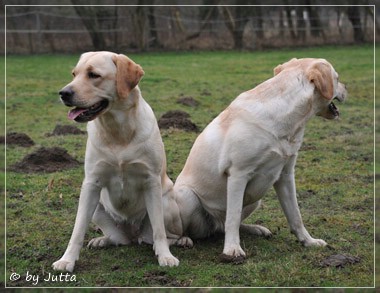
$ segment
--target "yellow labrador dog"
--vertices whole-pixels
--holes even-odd
[[[86,231],[91,220],[100,227],[104,235],[89,242],[88,247],[105,247],[111,245],[124,245],[138,239],[151,240],[160,266],[177,266],[179,262],[170,252],[164,226],[162,195],[172,190],[173,184],[166,174],[166,161],[163,144],[155,117],[151,108],[142,97],[138,84],[144,73],[141,67],[124,55],[107,52],[89,52],[83,54],[73,71],[73,80],[60,91],[61,99],[66,106],[74,107],[68,114],[69,118],[78,122],[88,122],[87,126],[88,136],[85,160],[85,176],[81,191],[78,210],[72,235],[66,251],[60,260],[53,264],[54,270],[64,270],[72,272],[82,247]],[[142,236],[152,231],[153,238]],[[178,236],[182,231],[176,231]]]
[[[252,89],[239,95],[226,109],[207,126],[194,143],[183,170],[178,177],[174,186],[174,191],[181,215],[184,233],[192,238],[203,238],[215,232],[226,232],[223,253],[227,260],[236,257],[245,257],[245,253],[240,245],[239,229],[268,237],[272,233],[266,228],[259,225],[246,225],[241,223],[260,205],[261,199],[269,188],[274,186],[291,230],[304,246],[326,246],[326,241],[312,238],[304,226],[297,202],[294,172],[298,151],[302,143],[306,122],[315,115],[330,119],[339,118],[339,111],[333,102],[334,97],[339,101],[345,100],[347,93],[344,85],[338,81],[338,75],[330,63],[323,59],[309,59],[295,59],[278,66],[274,70],[275,76]],[[189,247],[193,244],[188,242]]]

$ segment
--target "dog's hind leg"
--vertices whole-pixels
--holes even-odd
[[[240,232],[245,232],[254,235],[263,236],[268,238],[272,236],[272,234],[270,230],[263,226],[255,224],[245,224],[241,223],[240,226]],[[248,206],[244,207],[242,213],[242,221],[246,218],[260,206],[261,202],[261,199],[253,204]]]
[[[104,235],[100,237],[94,238],[88,242],[88,248],[94,248],[111,246],[126,245],[131,243],[130,239],[127,237],[126,232],[122,228],[122,224],[118,224],[112,217],[109,213],[106,212],[102,204],[100,202],[97,207],[93,216],[92,220],[96,225],[100,227]]]
[[[212,218],[204,209],[198,197],[193,190],[186,186],[178,186],[174,185],[174,191],[176,195],[176,199],[179,209],[183,227],[183,234],[186,235],[175,243],[179,246],[187,247],[192,246],[193,242],[189,237],[196,239],[206,238],[215,231],[213,222]]]
[[[245,232],[250,234],[259,236],[263,236],[267,238],[270,238],[272,235],[271,231],[265,227],[260,225],[249,224],[245,224],[241,223],[240,226],[240,232]]]

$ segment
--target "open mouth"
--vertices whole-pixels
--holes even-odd
[[[329,105],[329,109],[332,114],[336,117],[339,117],[340,113],[338,108],[337,108],[333,102],[332,101]]]
[[[337,108],[333,102],[331,102],[328,107],[329,107],[330,112],[335,116],[333,117],[339,117],[340,115],[340,113],[338,107]],[[336,97],[332,100],[337,100],[338,102],[342,102],[342,100],[337,97]]]
[[[78,107],[73,109],[69,111],[68,116],[68,118],[77,122],[83,123],[88,122],[94,119],[105,109],[106,109],[109,103],[107,100],[103,100],[99,102],[88,108],[82,108]]]

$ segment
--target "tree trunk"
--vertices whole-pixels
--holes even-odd
[[[81,18],[84,25],[89,33],[93,46],[95,50],[105,50],[106,45],[102,32],[100,32],[99,22],[98,21],[95,9],[98,7],[89,6],[83,7],[85,6],[75,6],[75,4],[77,4],[81,1],[73,0],[72,1],[73,5],[74,3],[74,8],[77,13]]]
[[[236,13],[235,19],[229,7],[224,6],[220,8],[221,14],[223,15],[225,23],[227,27],[230,31],[232,35],[234,42],[234,49],[239,49],[239,50],[243,48],[243,41],[244,29],[248,21],[248,17],[244,17],[247,9],[249,9],[247,7],[237,6],[235,9],[235,15]],[[235,20],[238,19],[238,21]]]
[[[300,6],[296,8],[296,15],[297,37],[298,39],[303,41],[303,43],[306,39],[306,22],[303,16],[304,7],[300,7]]]
[[[151,39],[150,43],[149,41],[149,46],[152,47],[161,48],[162,46],[160,42],[158,37],[157,30],[156,22],[154,14],[154,7],[152,6],[151,5],[148,9],[148,18],[149,28]]]
[[[288,6],[286,6],[285,9],[288,25],[288,28],[290,32],[291,38],[295,40],[297,37],[297,35],[294,27],[293,20],[291,12],[292,11],[292,7]]]
[[[253,26],[254,26],[257,38],[261,38],[260,39],[264,37],[263,22],[263,10],[261,6],[256,6],[258,7],[254,7],[253,14]],[[258,4],[261,4],[261,1],[258,1]]]
[[[140,5],[136,7],[136,13],[134,14],[135,32],[138,44],[138,48],[141,50],[145,50],[146,49],[145,38],[145,33],[146,13],[146,7]],[[140,1],[139,4],[141,4]]]
[[[319,15],[319,7],[315,7],[311,6],[311,2],[310,0],[306,2],[308,6],[305,7],[306,11],[308,11],[309,18],[310,20],[310,24],[311,34],[313,37],[317,37],[324,36],[322,26]]]
[[[361,22],[360,8],[355,6],[349,6],[347,11],[349,20],[351,21],[353,27],[354,37],[355,42],[360,43],[364,42],[364,35]]]

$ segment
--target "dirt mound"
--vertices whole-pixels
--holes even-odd
[[[190,115],[186,112],[179,110],[171,110],[163,114],[161,118],[168,119],[172,119],[174,118],[179,119],[183,119],[190,118]]]
[[[144,274],[144,279],[149,285],[150,286],[159,286],[180,287],[185,287],[189,286],[190,283],[187,281],[182,281],[178,280],[174,277],[167,274],[166,272],[162,271],[155,271],[149,272],[149,271],[145,273]]]
[[[332,255],[323,260],[320,265],[323,267],[333,267],[342,268],[346,266],[346,265],[353,264],[360,262],[360,258],[349,255],[341,254],[335,254],[337,255]]]
[[[173,128],[182,129],[186,131],[191,131],[198,132],[199,130],[197,126],[189,119],[190,115],[187,113],[183,111],[177,110],[171,110],[173,111],[169,111],[163,115],[162,116],[158,121],[158,125],[160,129],[166,129]]]
[[[194,97],[189,96],[185,96],[180,98],[177,100],[177,103],[188,106],[193,107],[197,107],[199,104],[200,103],[193,98]]]
[[[7,145],[15,145],[23,147],[29,147],[34,145],[35,144],[33,140],[27,135],[23,133],[21,133],[11,132],[6,135],[6,141]],[[5,142],[5,137],[3,136],[0,137],[0,141],[3,145]]]
[[[56,127],[55,128],[51,134],[47,134],[47,136],[68,135],[77,135],[86,134],[86,132],[81,130],[75,126],[69,125],[56,125]]]
[[[46,148],[42,147],[37,150],[33,153],[27,155],[19,162],[8,168],[12,171],[22,173],[37,173],[44,172],[49,173],[59,171],[76,167],[80,165],[78,161],[71,157],[65,149],[58,147]]]

